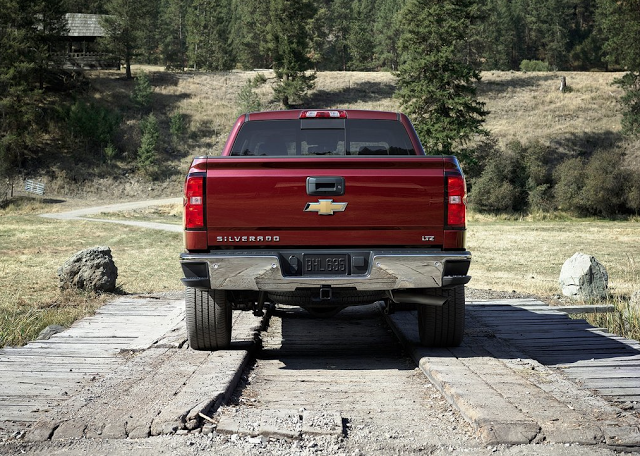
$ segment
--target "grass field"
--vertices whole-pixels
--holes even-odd
[[[64,210],[65,204],[22,203],[0,210],[0,329],[0,344],[21,344],[35,337],[41,329],[52,323],[67,325],[77,318],[90,313],[109,297],[59,291],[56,270],[66,259],[79,250],[96,245],[110,245],[119,271],[120,293],[158,292],[180,288],[178,254],[182,248],[181,235],[91,222],[45,220],[34,214]],[[557,282],[562,262],[578,251],[596,256],[609,270],[613,302],[623,309],[632,291],[640,289],[640,252],[637,247],[640,230],[638,220],[613,222],[555,217],[545,217],[510,220],[473,215],[469,224],[468,245],[474,256],[471,287],[531,293],[550,298],[560,293]],[[479,96],[490,112],[485,125],[500,144],[516,139],[524,142],[537,140],[569,153],[585,151],[619,139],[620,116],[617,100],[621,93],[612,83],[619,73],[546,73],[486,72],[478,88]],[[177,169],[186,170],[193,155],[219,154],[238,112],[238,94],[246,81],[255,77],[258,72],[239,72],[183,74],[166,73],[157,67],[134,67],[134,73],[141,69],[149,72],[154,88],[153,111],[168,116],[178,112],[185,116],[187,132],[182,145],[186,153],[171,156]],[[308,107],[399,110],[398,100],[393,97],[397,79],[389,73],[328,72],[318,74],[315,90],[310,93]],[[103,71],[86,73],[95,89],[92,96],[112,105],[127,99],[133,83],[121,81],[122,73]],[[169,181],[150,184],[132,178],[118,194],[125,194],[129,199],[180,195],[182,174]],[[180,222],[180,208],[168,207],[98,217],[148,220],[174,224]],[[88,193],[101,199],[84,205],[114,204],[108,182],[89,183]],[[262,70],[268,81],[256,89],[264,109],[280,109],[270,96],[273,73]],[[620,324],[622,314],[606,317],[617,322],[606,322],[618,332],[640,338],[638,315],[635,324]],[[69,189],[64,185],[51,182],[51,197],[67,201],[69,194],[79,194],[88,189]],[[558,91],[560,76],[565,76],[571,90],[563,94]],[[640,145],[629,148],[636,153],[640,167]]]
[[[69,325],[77,319],[91,313],[106,300],[113,299],[113,295],[99,295],[59,290],[58,285],[57,270],[65,260],[80,250],[97,245],[109,246],[118,269],[118,292],[130,294],[157,292],[180,289],[178,256],[182,249],[182,238],[180,234],[122,226],[116,228],[111,224],[103,224],[86,221],[64,221],[44,219],[34,214],[48,212],[48,206],[41,204],[28,204],[20,208],[10,207],[0,212],[0,291],[0,345],[20,345],[32,339],[49,324]]]
[[[119,273],[118,281],[119,293],[131,294],[159,292],[181,289],[178,256],[183,247],[180,234],[121,226],[115,231],[113,225],[86,221],[60,221],[41,218],[34,214],[50,211],[48,205],[33,203],[18,208],[12,207],[0,212],[2,223],[0,227],[0,289],[5,290],[0,296],[0,338],[4,344],[13,345],[24,343],[32,339],[48,324],[70,325],[75,319],[91,313],[102,303],[114,295],[95,296],[90,294],[59,290],[56,272],[66,259],[81,249],[97,245],[110,245]],[[577,251],[593,255],[604,264],[609,273],[612,296],[609,301],[624,309],[631,293],[640,288],[640,254],[637,249],[637,240],[640,236],[640,225],[637,221],[561,220],[501,220],[494,217],[472,215],[469,225],[468,246],[473,254],[471,286],[475,288],[531,293],[548,299],[560,294],[558,276],[563,262]],[[640,339],[640,322],[637,314],[627,315],[620,313],[598,317],[593,323],[606,325],[616,332]],[[108,215],[112,218],[147,220],[174,224],[179,206],[165,206],[151,209]]]

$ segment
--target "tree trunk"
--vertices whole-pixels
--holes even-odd
[[[566,77],[562,76],[561,78],[560,85],[560,92],[563,93],[566,91],[567,84],[566,83]]]

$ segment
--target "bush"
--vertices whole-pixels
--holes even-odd
[[[547,211],[553,208],[553,199],[551,191],[552,185],[552,177],[551,150],[537,141],[525,147],[518,142],[510,145],[514,152],[520,155],[522,158],[526,181],[523,186],[528,194],[528,209],[531,211]]]
[[[169,119],[170,123],[170,133],[173,140],[175,141],[179,140],[182,135],[184,134],[186,129],[185,124],[185,120],[184,115],[179,112],[172,114]]]
[[[136,83],[131,96],[132,101],[140,108],[142,109],[146,108],[150,106],[153,92],[153,87],[146,73],[141,71],[139,75],[136,79]]]
[[[253,91],[254,85],[251,81],[247,81],[247,83],[243,86],[238,95],[238,115],[244,114],[244,113],[260,111],[262,107],[260,100],[257,94]]]
[[[554,192],[557,204],[560,209],[582,215],[591,215],[609,217],[637,210],[640,203],[640,177],[633,177],[638,174],[622,167],[624,158],[622,151],[609,150],[596,153],[587,161],[576,158],[567,160],[559,165],[556,169],[554,175],[556,182]]]
[[[626,193],[627,172],[620,167],[623,162],[623,153],[616,151],[604,151],[594,154],[587,164],[585,171],[585,184],[581,196],[587,211],[591,215],[597,215],[609,217],[626,212]]]
[[[623,110],[622,127],[623,133],[632,136],[636,136],[640,135],[640,73],[634,72],[626,73],[622,78],[613,81],[625,91],[620,101],[623,106]]]
[[[113,144],[109,143],[105,148],[104,151],[104,155],[105,159],[108,164],[112,163],[115,158],[116,158],[118,154],[118,150]]]
[[[628,183],[626,193],[626,202],[628,209],[636,214],[640,214],[640,171],[629,171]]]
[[[546,72],[550,71],[549,64],[545,62],[537,60],[523,60],[520,65],[521,71],[526,72]]]
[[[552,207],[550,159],[550,152],[548,148],[538,143],[525,146],[518,141],[507,144],[507,151],[501,151],[494,147],[492,157],[486,158],[486,165],[479,178],[472,180],[470,200],[477,210],[491,212],[520,212],[530,210],[548,210]]]
[[[585,182],[584,161],[580,158],[571,158],[561,163],[554,171],[555,186],[553,191],[555,198],[556,204],[559,209],[571,212],[581,211],[583,202],[581,199],[581,192]]]
[[[80,138],[87,142],[99,146],[104,146],[112,141],[114,135],[121,122],[121,117],[118,113],[109,109],[80,101],[76,101],[69,109],[67,116],[67,124],[73,137]]]
[[[142,119],[140,124],[142,133],[141,145],[140,146],[137,153],[137,158],[138,168],[142,171],[148,174],[152,173],[157,163],[157,148],[159,137],[159,129],[157,120],[153,113]]]
[[[522,163],[519,156],[500,152],[489,160],[481,176],[472,182],[472,188],[470,194],[470,203],[475,209],[485,212],[517,212],[526,209],[527,202],[526,193],[523,188],[521,179],[522,173]]]

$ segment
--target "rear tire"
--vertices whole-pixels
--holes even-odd
[[[465,318],[465,299],[464,286],[457,286],[450,289],[433,289],[427,291],[430,295],[447,298],[447,300],[442,306],[418,305],[418,325],[420,341],[423,346],[432,347],[458,347],[462,342],[464,334]]]
[[[191,348],[195,350],[205,350],[209,351],[229,348],[231,340],[232,310],[226,291],[222,290],[187,288],[185,292],[185,303],[187,334]]]

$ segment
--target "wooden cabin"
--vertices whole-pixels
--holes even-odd
[[[67,22],[67,32],[66,36],[62,37],[66,44],[66,56],[63,64],[63,68],[68,69],[83,70],[100,69],[120,69],[120,64],[118,59],[108,54],[100,52],[97,41],[99,37],[105,36],[106,34],[101,24],[101,19],[104,15],[95,14],[73,13],[68,13],[65,15]]]

